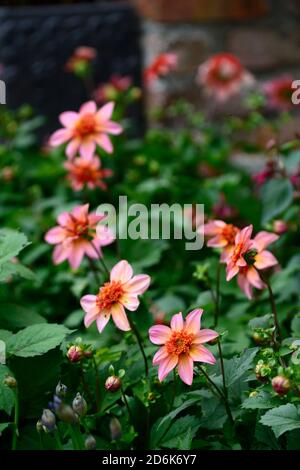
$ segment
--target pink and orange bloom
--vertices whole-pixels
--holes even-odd
[[[199,66],[196,80],[198,84],[204,87],[207,94],[215,97],[217,101],[223,102],[229,99],[233,95],[238,94],[243,86],[248,86],[254,83],[254,78],[243,66],[237,57],[228,53],[219,53],[209,58],[209,59]]]
[[[83,157],[79,157],[74,159],[70,161],[65,162],[64,166],[68,171],[67,179],[70,181],[71,186],[74,191],[78,191],[82,190],[85,186],[90,189],[93,189],[97,187],[101,188],[102,190],[106,190],[107,186],[103,179],[112,176],[112,171],[109,169],[102,169],[100,159],[95,155],[90,159],[86,159]]]
[[[154,356],[153,360],[153,364],[158,366],[158,378],[162,382],[170,372],[177,366],[179,375],[182,381],[191,386],[193,379],[193,368],[194,362],[202,362],[214,365],[216,361],[213,355],[203,344],[214,339],[219,336],[217,332],[209,329],[200,330],[201,326],[202,309],[195,309],[187,315],[186,319],[184,320],[181,312],[173,316],[171,320],[170,327],[163,325],[154,325],[149,330],[150,341],[154,344],[161,346]]]
[[[177,68],[178,62],[178,58],[177,54],[170,52],[166,53],[163,53],[157,56],[154,60],[144,71],[144,78],[147,83],[151,82],[159,78],[167,76],[171,72]]]
[[[55,147],[68,142],[66,149],[66,154],[69,159],[73,159],[78,151],[81,156],[87,159],[92,159],[96,150],[97,145],[103,149],[108,153],[112,153],[113,149],[109,134],[116,135],[120,134],[123,130],[121,125],[111,120],[114,107],[114,103],[110,102],[106,104],[99,109],[94,101],[88,101],[80,107],[79,112],[67,111],[60,114],[59,119],[61,123],[64,127],[54,132],[49,140],[50,146]]]
[[[82,297],[80,302],[83,309],[86,313],[84,323],[87,328],[95,321],[99,332],[102,333],[111,316],[117,328],[123,331],[129,331],[131,328],[125,310],[133,311],[137,310],[139,303],[138,296],[144,293],[148,288],[151,280],[148,275],[142,274],[133,276],[133,270],[130,264],[125,260],[120,260],[112,269],[110,273],[110,280],[101,287],[97,295],[86,295]]]
[[[276,78],[264,84],[263,89],[266,95],[268,107],[276,110],[283,111],[289,110],[295,106],[292,101],[292,96],[294,89],[292,88],[293,78],[289,76],[285,76]]]
[[[87,66],[96,58],[97,54],[97,50],[94,48],[86,46],[78,46],[74,51],[72,55],[69,59],[66,64],[66,70],[69,72],[76,73],[82,71]]]
[[[272,267],[278,264],[278,261],[272,253],[265,248],[278,239],[278,235],[264,231],[259,232],[253,239],[251,239],[253,228],[252,224],[241,230],[236,236],[235,240],[235,244],[231,249],[226,260],[227,266],[227,274],[226,278],[228,282],[236,275],[238,275],[237,281],[239,286],[248,298],[251,299],[253,295],[253,287],[259,289],[263,289],[265,285],[259,274],[259,271]]]
[[[59,264],[68,259],[71,269],[77,269],[80,265],[85,255],[92,259],[97,259],[102,256],[101,247],[111,244],[115,239],[113,234],[105,225],[101,226],[101,231],[97,225],[100,221],[104,220],[106,216],[104,214],[98,215],[94,213],[89,213],[89,204],[85,204],[74,208],[71,212],[64,212],[59,215],[57,219],[58,225],[49,230],[45,236],[45,240],[50,244],[56,245],[53,252],[53,260],[54,264]]]
[[[222,248],[221,258],[221,262],[225,262],[229,252],[234,245],[236,236],[240,229],[232,224],[228,224],[221,220],[213,220],[204,225],[204,234],[207,238],[208,236],[207,247]]]

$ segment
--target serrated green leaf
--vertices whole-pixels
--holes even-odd
[[[72,332],[64,326],[56,324],[41,324],[39,325],[32,325],[20,331],[11,337],[9,339],[7,343],[7,354],[23,357],[29,357],[41,355],[54,348],[60,345],[66,336]]]
[[[242,404],[242,408],[247,409],[269,409],[277,406],[280,404],[280,400],[276,397],[272,397],[269,393],[261,391],[258,395],[246,398]]]
[[[192,440],[196,433],[200,425],[200,420],[195,416],[188,415],[175,420],[172,424],[164,436],[160,443],[160,446],[168,448],[173,448],[183,450],[189,450],[191,447]]]
[[[289,403],[267,411],[261,418],[259,422],[265,425],[271,427],[274,433],[277,438],[286,432],[291,430],[300,428],[300,410],[293,404]]]
[[[228,387],[232,386],[239,379],[251,368],[253,364],[253,360],[258,351],[258,348],[250,348],[245,351],[240,357],[236,356],[229,360],[225,361],[225,366],[226,382]]]
[[[0,265],[9,261],[14,257],[18,255],[21,250],[29,244],[27,237],[23,233],[19,232],[9,229],[0,229]]]

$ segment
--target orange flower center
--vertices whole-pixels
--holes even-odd
[[[172,332],[171,338],[165,344],[168,354],[174,355],[178,355],[189,352],[193,342],[194,336],[193,334],[190,334],[183,330],[181,331],[176,331]]]
[[[78,181],[83,183],[88,182],[94,182],[101,177],[101,171],[100,171],[95,168],[91,166],[89,162],[86,162],[86,163],[79,166],[74,166],[71,171],[73,175]]]
[[[124,290],[120,281],[111,281],[105,283],[100,289],[97,298],[97,305],[100,310],[106,310],[112,307],[112,305],[118,302],[124,293]]]
[[[90,134],[93,134],[96,130],[96,122],[95,115],[91,113],[87,113],[83,115],[82,115],[78,121],[77,121],[74,132],[76,137],[84,137]]]
[[[234,245],[235,241],[235,237],[238,231],[238,228],[231,224],[227,224],[222,230],[222,235],[226,240],[229,246],[230,245]]]
[[[238,243],[240,244],[237,244],[234,250],[231,261],[234,265],[236,263],[241,256],[243,252],[244,248],[244,244],[242,243]]]

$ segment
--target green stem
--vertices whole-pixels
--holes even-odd
[[[54,437],[56,442],[57,450],[64,450],[61,442],[59,434],[57,428],[54,432]]]
[[[13,427],[14,425],[12,444],[12,450],[16,450],[17,444],[17,440],[19,436],[18,426],[19,420],[19,397],[18,388],[16,385],[16,387],[14,390],[15,399],[14,414],[14,422]]]
[[[105,263],[101,254],[98,250],[96,246],[94,244],[92,240],[90,243],[94,250],[98,256],[98,259],[104,271],[108,278],[110,277],[110,272]]]
[[[69,432],[73,445],[74,450],[81,450],[80,440],[79,442],[78,440],[78,436],[75,427],[71,424],[69,424]]]
[[[266,277],[259,271],[259,274],[262,280],[265,284],[267,287],[269,295],[269,299],[274,319],[275,332],[275,336],[274,341],[277,346],[280,346],[280,342],[281,336],[279,323],[277,310],[274,296],[270,283]]]
[[[129,419],[132,425],[133,425],[132,413],[131,412],[128,401],[127,400],[126,396],[124,392],[123,387],[121,387],[121,391],[122,397],[128,413]]]
[[[101,285],[101,281],[99,276],[98,273],[97,269],[94,263],[94,260],[88,257],[90,267],[93,273],[96,283],[98,286]]]
[[[93,354],[92,360],[95,374],[96,382],[96,404],[97,412],[99,411],[100,407],[100,386],[98,369],[96,361],[94,356]]]
[[[227,397],[226,397],[221,389],[213,382],[205,371],[200,365],[199,367],[200,371],[201,371],[207,380],[211,385],[217,392],[222,400],[224,404],[229,421],[233,427],[234,423],[234,422],[231,411],[228,401]]]
[[[214,304],[215,302],[214,319],[214,326],[215,328],[218,324],[219,315],[220,309],[220,280],[221,268],[221,264],[219,263],[218,265],[216,279],[216,292],[214,297],[213,295]]]
[[[147,359],[143,346],[142,341],[142,339],[138,330],[136,326],[129,316],[128,319],[131,328],[133,332],[136,337],[141,353],[143,357],[145,369],[145,373],[146,377],[148,377],[149,371]]]
[[[93,397],[87,383],[85,379],[83,365],[81,361],[80,364],[80,372],[81,384],[82,382],[83,389],[91,404],[92,402],[93,404]]]

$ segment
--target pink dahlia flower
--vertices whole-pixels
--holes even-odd
[[[263,85],[263,91],[265,92],[267,99],[267,104],[270,108],[281,111],[285,111],[291,109],[294,105],[292,101],[292,96],[294,89],[292,88],[293,78],[289,76],[284,76],[282,77],[276,78],[268,82]]]
[[[96,155],[89,159],[81,157],[76,158],[71,161],[67,161],[64,166],[68,171],[67,177],[70,182],[72,187],[74,191],[81,191],[86,185],[89,189],[93,189],[99,187],[104,190],[106,190],[107,186],[103,179],[112,175],[112,171],[109,169],[101,169],[101,161]]]
[[[114,103],[110,102],[106,104],[98,110],[95,101],[89,101],[81,106],[79,112],[67,111],[60,114],[59,119],[61,123],[64,127],[54,132],[49,140],[50,146],[55,147],[67,142],[66,154],[69,159],[73,159],[78,151],[83,158],[92,159],[98,144],[103,149],[108,153],[112,153],[113,149],[109,134],[117,135],[121,133],[123,129],[119,124],[111,120],[114,107]]]
[[[259,271],[277,265],[278,261],[272,253],[265,248],[269,245],[274,242],[279,238],[276,234],[263,231],[259,232],[251,241],[252,226],[244,228],[241,232],[242,236],[239,238],[237,234],[236,243],[227,259],[227,280],[230,280],[234,275],[238,275],[237,281],[239,286],[248,298],[251,299],[253,295],[253,287],[260,289],[265,288],[265,285],[259,274]]]
[[[229,99],[233,95],[238,93],[244,85],[251,85],[254,81],[253,76],[243,67],[238,58],[231,54],[227,53],[219,53],[211,57],[205,62],[199,66],[196,81],[205,88],[207,94],[214,96],[219,101],[223,102]]]
[[[221,261],[224,263],[227,257],[235,243],[235,238],[240,229],[232,224],[228,224],[221,220],[213,220],[204,225],[204,233],[207,238],[208,236],[207,247],[222,248]]]
[[[139,303],[138,296],[144,293],[150,285],[150,276],[142,274],[133,276],[133,270],[130,264],[126,261],[122,260],[113,267],[110,274],[110,280],[101,287],[97,295],[86,295],[82,297],[80,302],[83,309],[86,313],[83,324],[88,328],[95,320],[100,334],[108,322],[111,316],[115,324],[120,330],[127,331],[131,329],[127,316],[125,312],[125,308],[131,311],[137,310]]]
[[[107,217],[103,214],[97,216],[94,212],[89,214],[89,204],[85,204],[74,208],[71,212],[64,212],[59,215],[57,219],[58,225],[47,232],[44,239],[50,244],[56,245],[53,254],[53,260],[54,264],[58,264],[68,259],[70,266],[74,269],[78,269],[85,254],[88,258],[96,259],[102,256],[101,247],[112,243],[115,238],[111,230],[103,225],[100,230],[96,230],[98,223]]]
[[[146,82],[150,82],[157,79],[161,77],[167,76],[170,72],[176,69],[178,64],[178,56],[174,53],[171,52],[167,53],[163,53],[157,56],[154,60],[144,71],[144,77]]]
[[[188,385],[191,385],[193,380],[193,361],[215,364],[216,360],[212,354],[203,344],[217,337],[218,332],[208,329],[200,330],[201,317],[203,313],[203,309],[196,309],[189,313],[184,321],[181,312],[172,317],[170,327],[163,325],[158,325],[152,326],[149,330],[149,335],[151,342],[157,345],[161,345],[161,347],[154,356],[153,360],[153,364],[158,366],[158,378],[162,382],[168,374],[177,366],[180,378]]]

